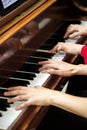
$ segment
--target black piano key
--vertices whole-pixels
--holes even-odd
[[[4,96],[4,92],[5,92],[9,91],[5,88],[0,88],[0,97],[7,97],[5,96]],[[7,96],[10,97],[14,97],[12,96]]]
[[[48,39],[45,43],[46,44],[50,44],[54,46],[57,44],[58,40],[56,39],[50,39],[52,38]]]
[[[7,108],[1,105],[0,108],[1,111],[7,111]]]
[[[40,47],[40,49],[49,50],[53,48],[58,42],[64,42],[64,38],[59,35],[60,34],[55,33]]]
[[[46,58],[42,58],[38,57],[39,58],[31,56],[29,60],[26,61],[32,63],[37,63],[41,61],[46,61],[47,59]]]
[[[5,98],[3,97],[8,98],[14,97],[12,96],[4,96],[4,92],[5,92],[9,91],[5,88],[4,90],[4,88],[0,88],[0,97]],[[10,107],[8,103],[7,105],[9,107]]]
[[[30,64],[25,63],[20,67],[22,68],[18,68],[20,69],[18,70],[25,71],[36,73],[39,73],[39,70],[38,69],[42,66],[38,64],[32,64],[28,63]]]
[[[21,71],[17,72],[19,71],[15,72],[12,76],[12,77],[24,79],[31,80],[33,80],[35,76],[35,74],[24,72],[19,72]]]
[[[5,103],[5,107],[8,107],[6,108],[10,107],[10,105],[7,101],[7,99],[5,99],[3,100],[2,98],[4,105]]]
[[[0,98],[0,110],[5,111],[7,111],[7,108],[11,106],[10,105],[7,101],[7,99],[4,99]]]
[[[64,38],[59,36],[60,35],[53,35],[50,39],[50,41],[54,41],[56,43],[54,44],[55,46],[57,42],[64,41]],[[49,40],[49,39],[48,38],[48,40]],[[51,43],[50,42],[50,44],[51,44]]]
[[[2,117],[2,113],[0,113],[0,117]]]
[[[0,77],[0,85],[6,81],[7,80],[2,77]]]
[[[2,87],[9,88],[7,87],[18,86],[26,86],[30,84],[30,82],[29,81],[21,80],[17,79],[19,80],[13,79],[8,79],[8,81],[3,84],[2,83]]]
[[[56,33],[50,37],[45,43],[48,44],[46,43],[51,44],[55,45],[54,46],[59,42],[64,42],[66,40],[62,37],[57,33]]]
[[[61,37],[62,38],[59,34],[59,33],[54,32],[53,36],[52,34],[51,37],[48,39],[57,39]]]
[[[0,96],[4,96],[4,92],[8,91],[7,90],[2,88],[0,88]]]
[[[55,45],[59,42],[64,42],[65,40],[65,39],[57,34],[58,35],[53,36],[53,38],[51,38],[53,42],[54,38],[56,42],[55,41],[56,44]]]
[[[44,44],[39,48],[45,50],[49,50],[53,48],[55,46],[52,44]]]
[[[54,55],[52,54],[47,53],[49,52],[36,52],[33,56],[37,57],[50,58]]]

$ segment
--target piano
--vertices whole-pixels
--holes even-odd
[[[44,70],[44,72],[39,72],[38,70],[40,66],[39,64],[38,66],[38,61],[53,59],[58,60],[63,60],[70,63],[77,63],[79,56],[77,55],[75,56],[69,55],[64,52],[62,52],[54,54],[48,54],[48,50],[52,48],[59,42],[71,41],[72,43],[81,44],[86,44],[87,40],[87,38],[85,37],[81,37],[74,40],[68,39],[63,39],[63,36],[65,32],[67,27],[72,23],[73,24],[87,24],[86,19],[86,14],[81,13],[81,15],[78,15],[78,10],[73,11],[73,3],[68,1],[68,0],[63,1],[49,0],[28,0],[22,4],[21,8],[21,10],[19,6],[15,11],[15,15],[13,10],[10,14],[4,15],[6,16],[1,17],[0,24],[0,130],[36,130],[37,127],[50,107],[35,106],[31,106],[23,109],[24,110],[16,111],[15,109],[16,105],[17,105],[22,102],[17,102],[10,104],[7,103],[7,98],[9,97],[3,97],[3,92],[6,91],[9,86],[16,86],[20,85],[28,87],[32,87],[37,85],[40,86],[47,87],[51,89],[56,89],[60,91],[62,91],[64,86],[68,79],[64,77],[47,74]],[[29,9],[28,7],[27,2],[30,2],[29,3]],[[7,19],[7,23],[5,23],[6,19]],[[21,11],[20,12],[20,14],[17,12]]]

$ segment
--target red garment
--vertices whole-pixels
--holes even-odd
[[[80,54],[84,59],[85,64],[87,64],[87,45],[84,45],[81,50],[81,54]]]

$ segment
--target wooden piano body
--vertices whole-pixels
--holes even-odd
[[[80,12],[81,14],[82,15],[78,15],[79,10],[73,10],[73,6],[72,3],[67,0],[63,1],[49,0],[39,0],[35,5],[30,7],[30,8],[25,10],[25,13],[22,12],[17,18],[13,18],[5,24],[5,20],[10,17],[8,16],[6,17],[1,19],[0,24],[0,75],[0,86],[5,88],[9,86],[8,83],[8,79],[11,78],[14,73],[20,71],[21,66],[29,60],[36,52],[40,52],[40,49],[43,50],[42,48],[47,41],[53,42],[54,39],[52,39],[55,33],[57,37],[58,38],[55,44],[59,41],[64,39],[62,38],[65,32],[67,26],[71,23],[79,23],[79,21],[83,21],[86,20],[86,14]],[[3,129],[6,130],[35,130],[44,116],[45,114],[48,110],[50,106],[48,107],[43,107],[31,106],[21,111],[17,118],[13,121],[11,125],[9,125],[7,129]],[[41,84],[41,81],[40,84],[36,82],[36,85],[43,85],[44,87],[48,87],[51,89],[55,89],[62,90],[62,88],[66,82],[67,78],[51,75],[47,76],[47,80]],[[75,62],[75,64],[78,59],[78,56],[75,56],[64,54],[61,60],[65,60],[70,63]],[[85,44],[87,39],[85,37],[81,37],[80,40],[75,41],[78,43]],[[2,129],[1,125],[3,114],[2,110],[0,110],[0,130]],[[34,83],[29,84],[31,85],[27,85],[28,87],[34,85]],[[26,84],[27,80],[26,81],[22,83]],[[7,111],[3,112],[7,114]],[[14,115],[10,115],[8,116],[12,116]],[[5,120],[9,120],[8,118]],[[11,13],[10,16],[12,15]]]

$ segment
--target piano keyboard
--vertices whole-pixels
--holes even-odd
[[[19,119],[26,109],[26,108],[22,110],[18,111],[15,110],[15,106],[22,102],[16,102],[12,104],[8,104],[6,99],[7,98],[3,97],[3,93],[6,89],[7,87],[12,86],[22,85],[27,87],[36,86],[43,86],[44,83],[48,80],[50,76],[51,75],[45,72],[47,71],[39,72],[38,71],[39,67],[41,67],[37,64],[38,62],[38,61],[54,59],[57,60],[63,60],[66,54],[65,52],[62,52],[54,54],[55,55],[48,54],[48,50],[49,50],[55,46],[59,40],[59,33],[58,35],[56,31],[51,37],[51,38],[46,41],[47,42],[43,44],[28,60],[24,62],[22,66],[15,72],[14,72],[14,66],[12,70],[9,66],[9,70],[4,70],[2,71],[7,71],[7,74],[11,72],[9,71],[13,71],[14,73],[10,76],[9,74],[9,77],[5,74],[0,75],[0,80],[2,83],[2,88],[0,88],[0,130],[10,130],[13,125]],[[69,39],[67,39],[66,42],[69,41],[73,42],[71,43],[76,43],[77,39],[73,40]],[[14,62],[18,62],[17,63],[21,62],[21,60],[17,61],[17,60],[15,61],[11,61],[14,65]],[[3,80],[7,80],[6,83],[3,84]],[[64,41],[64,39],[63,39],[59,41]],[[19,57],[21,55],[17,55],[16,58],[17,56]],[[84,24],[84,22],[81,23]],[[0,71],[1,73],[1,69]]]

